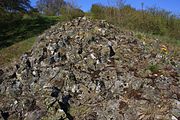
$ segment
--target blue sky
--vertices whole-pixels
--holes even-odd
[[[143,2],[144,4],[145,9],[146,7],[150,7],[154,6],[165,9],[169,11],[171,11],[175,14],[180,15],[180,0],[125,0],[126,2],[126,4],[130,4],[133,7],[137,9],[140,9],[141,7],[141,3]],[[107,5],[111,3],[115,2],[115,0],[74,0],[78,6],[80,6],[82,10],[87,11],[89,11],[91,7],[92,4],[96,3],[100,3],[104,5]],[[37,0],[31,0],[32,5],[35,6],[35,4]]]

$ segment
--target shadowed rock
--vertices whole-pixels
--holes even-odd
[[[4,120],[8,120],[9,116],[10,116],[9,112],[0,110],[1,112],[1,116],[2,116]]]
[[[85,18],[77,18],[71,21],[64,23],[59,23],[43,33],[38,39],[30,52],[23,54],[19,62],[14,66],[0,70],[0,102],[0,109],[8,107],[8,112],[1,110],[1,118],[11,120],[21,119],[50,120],[66,119],[73,120],[145,120],[167,120],[172,120],[171,116],[177,119],[180,117],[180,102],[179,68],[180,54],[172,54],[173,48],[163,45],[163,49],[161,43],[156,40],[144,37],[142,40],[137,39],[136,33],[121,30],[110,24],[105,21],[93,20]],[[9,116],[11,110],[16,112]],[[165,49],[167,52],[163,52]]]
[[[61,90],[56,87],[52,87],[52,89],[51,96],[57,98],[59,95],[60,91]]]

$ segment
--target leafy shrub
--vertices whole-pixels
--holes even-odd
[[[68,19],[73,19],[79,17],[83,17],[84,16],[84,12],[82,10],[68,7],[62,7],[60,10],[61,15],[67,18]]]
[[[39,11],[35,8],[31,9],[29,12],[28,10],[28,15],[29,15],[34,18],[40,17],[40,15]]]
[[[92,4],[91,12],[93,13],[92,16],[93,17],[96,19],[103,19],[105,16],[105,7],[101,6],[103,5],[94,4],[93,6]]]
[[[149,8],[146,10],[137,10],[133,8],[129,5],[126,5],[122,7],[119,9],[114,7],[104,6],[96,4],[94,4],[93,6],[92,4],[91,12],[93,16],[93,18],[100,19],[105,19],[112,23],[124,28],[127,29],[143,32],[148,33],[155,35],[164,35],[173,38],[178,39],[176,40],[180,39],[180,19],[173,15],[169,12],[161,9],[155,8]]]
[[[26,14],[24,14],[22,18],[23,20],[26,19],[31,19],[32,17],[30,15]]]
[[[23,15],[19,13],[9,13],[4,11],[5,12],[1,13],[2,11],[0,11],[0,26],[1,30],[0,31],[4,28],[10,26],[12,26],[10,25],[17,21],[21,20],[21,19]]]

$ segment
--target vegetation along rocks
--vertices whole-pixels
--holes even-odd
[[[20,62],[10,68],[6,68],[0,69],[0,101],[1,119],[8,120],[41,120],[116,120],[179,120],[180,118],[180,64],[180,55],[174,56],[172,50],[169,46],[160,44],[159,40],[147,39],[140,40],[133,32],[123,31],[110,24],[103,20],[94,20],[84,17],[80,17],[68,22],[56,24],[39,36],[31,51],[23,54]]]

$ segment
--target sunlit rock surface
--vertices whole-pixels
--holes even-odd
[[[151,38],[138,39],[134,33],[120,30],[105,21],[92,20],[84,17],[75,19],[69,22],[55,25],[38,37],[37,41],[30,52],[24,53],[20,59],[22,61],[9,68],[0,69],[0,106],[1,114],[0,119],[9,120],[95,120],[180,120],[180,55],[174,54],[172,49],[167,46],[163,45],[157,40],[149,39]]]

